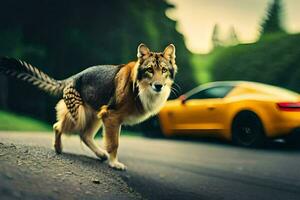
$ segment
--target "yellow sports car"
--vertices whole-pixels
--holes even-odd
[[[260,83],[241,81],[225,81],[223,82],[214,82],[202,85],[193,89],[176,100],[172,100],[168,101],[158,116],[162,133],[166,136],[192,134],[220,137],[233,142],[236,144],[244,146],[259,146],[263,144],[266,138],[290,137],[290,141],[295,142],[300,139],[300,94],[281,88]]]

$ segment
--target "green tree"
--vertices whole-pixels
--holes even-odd
[[[232,45],[236,45],[240,43],[239,40],[239,38],[236,32],[234,27],[232,26],[231,26],[229,31],[228,44],[229,45],[234,46]]]
[[[223,49],[214,60],[211,65],[212,73],[212,77],[214,81],[233,80],[242,80],[255,81],[280,86],[299,92],[300,78],[300,34],[294,34],[290,35],[286,34],[273,34],[263,38],[259,42],[250,44],[241,44]]]
[[[267,10],[267,13],[261,25],[261,36],[263,36],[266,34],[280,32],[285,32],[282,23],[282,5],[281,0],[274,0],[269,6]]]
[[[215,24],[213,30],[212,37],[211,41],[212,40],[213,49],[215,49],[221,46],[222,46],[222,42],[221,42],[219,34],[220,34],[219,31],[219,25],[217,24]]]

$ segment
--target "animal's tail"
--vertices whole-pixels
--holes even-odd
[[[66,81],[62,81],[56,80],[50,77],[46,74],[38,69],[23,61],[12,58],[2,57],[0,59],[0,73],[2,73],[16,78],[27,82],[52,95],[57,96],[61,96],[66,85]]]

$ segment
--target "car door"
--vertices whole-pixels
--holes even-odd
[[[224,113],[226,109],[226,102],[224,98],[232,88],[231,86],[219,86],[207,88],[197,91],[186,97],[186,101],[185,99],[174,112],[171,116],[171,120],[173,125],[174,130],[182,132],[182,131],[189,132],[203,132],[208,133],[213,132],[217,132],[223,128],[223,121]]]

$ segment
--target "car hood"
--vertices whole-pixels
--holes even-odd
[[[169,100],[165,103],[164,108],[168,107],[177,106],[181,104],[181,100],[179,99],[175,99],[173,100]]]

